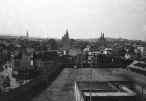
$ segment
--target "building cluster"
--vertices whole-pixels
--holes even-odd
[[[68,31],[66,35],[62,38],[64,46],[68,46],[69,47],[64,50],[69,51],[65,53],[67,53],[75,58],[74,61],[75,59],[76,64],[88,64],[92,63],[93,64],[97,64],[97,62],[101,61],[102,64],[104,62],[106,65],[108,61],[110,63],[115,63],[120,64],[118,63],[123,63],[123,61],[136,60],[142,61],[146,61],[146,55],[145,57],[146,49],[146,43],[141,41],[137,41],[124,39],[121,40],[117,39],[110,40],[107,38],[105,38],[105,36],[103,32],[101,32],[101,36],[95,41],[86,41],[86,42],[78,40],[74,40],[69,39],[69,35]],[[65,38],[67,39],[64,39]]]
[[[71,61],[70,63],[74,64],[75,67],[79,67],[81,66],[83,67],[97,65],[115,65],[125,63],[125,61],[130,60],[146,61],[146,43],[141,41],[133,41],[124,39],[122,40],[117,39],[110,40],[107,38],[105,38],[105,34],[101,31],[101,36],[97,39],[93,41],[92,40],[72,39],[69,36],[69,32],[67,29],[64,35],[61,40],[53,39],[39,39],[31,38],[29,37],[29,33],[27,32],[25,37],[15,37],[1,36],[0,39],[0,88],[1,90],[8,87],[14,88],[18,86],[19,84],[16,83],[17,80],[18,79],[14,78],[18,76],[23,72],[37,71],[39,66],[40,66],[40,61],[48,61],[51,59],[55,59],[57,55],[60,56],[68,56]],[[14,86],[15,83],[15,87]]]

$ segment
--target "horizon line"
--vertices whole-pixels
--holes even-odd
[[[146,41],[146,40],[137,39],[127,38],[129,39],[122,37],[106,37],[104,38],[115,39],[122,39],[127,40],[140,41]],[[34,36],[30,36],[27,38],[31,38],[44,39],[61,39],[62,37],[61,38],[57,37],[42,37]],[[25,35],[20,35],[8,34],[4,35],[6,34],[0,34],[0,38],[1,36],[10,37],[20,37],[18,38],[23,37],[28,37]],[[101,37],[91,38],[74,38],[70,37],[70,39],[78,39],[89,40],[94,39],[98,39]]]

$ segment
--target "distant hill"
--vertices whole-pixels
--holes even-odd
[[[24,40],[22,39],[35,40],[43,40],[43,38],[31,37],[21,36],[9,35],[0,35],[0,39],[20,39]]]
[[[142,42],[146,42],[146,41],[139,40],[135,40],[123,38],[117,38],[105,37],[105,40],[110,41],[131,41]],[[99,40],[99,38],[87,38],[85,39],[74,39],[77,40],[84,41],[95,42]]]

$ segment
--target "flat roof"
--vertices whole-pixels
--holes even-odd
[[[125,85],[121,83],[118,81],[119,82],[113,81],[115,82],[111,81],[113,82],[108,81],[110,82],[106,81],[108,82],[104,81],[106,82],[94,82],[82,81],[82,82],[80,81],[78,82],[76,82],[80,91],[81,91],[84,96],[134,96],[137,94],[131,90]]]
[[[113,85],[108,82],[78,82],[79,89],[82,90],[93,90],[106,91],[118,91],[118,89],[117,88],[112,86]]]

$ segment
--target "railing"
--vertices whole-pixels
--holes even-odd
[[[137,93],[138,97],[137,101],[146,101],[146,86],[141,86],[143,85],[136,84],[135,87],[135,89]]]
[[[81,93],[81,92],[78,87],[77,83],[75,81],[74,86],[74,91],[75,101],[84,101],[84,99]]]

